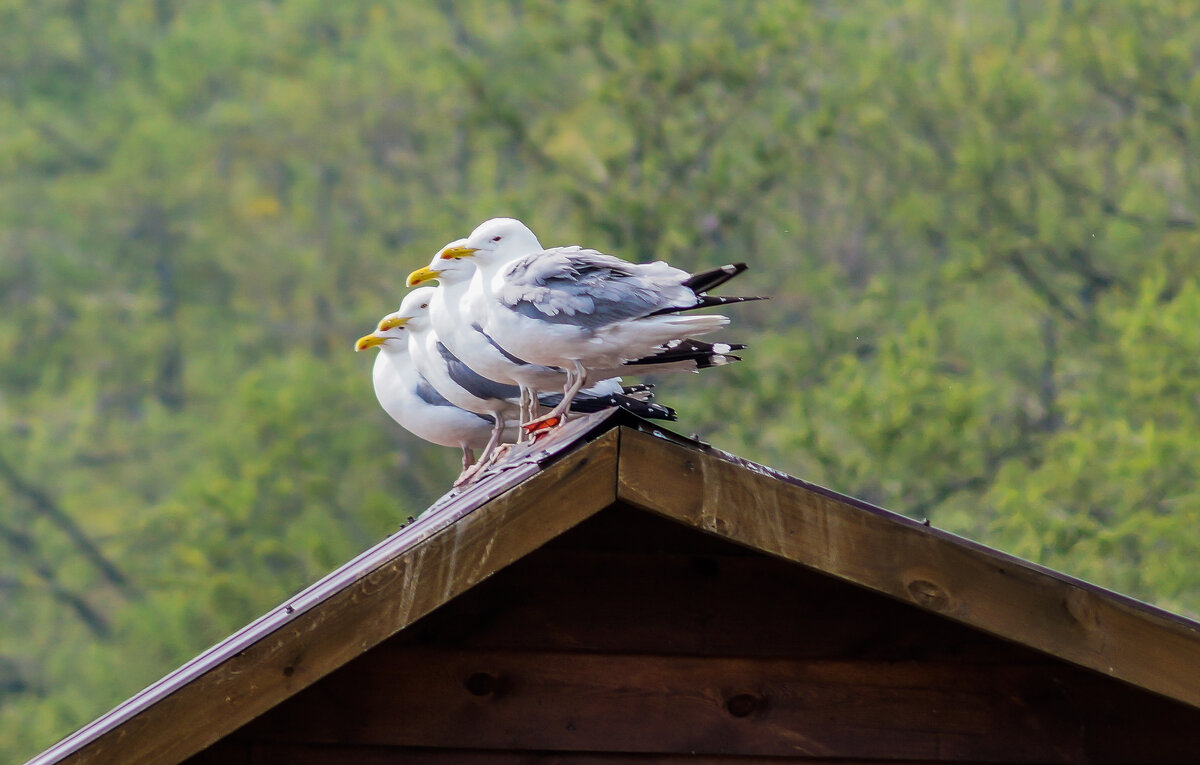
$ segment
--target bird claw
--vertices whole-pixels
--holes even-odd
[[[505,443],[499,445],[494,451],[492,456],[489,462],[489,466],[498,464],[505,458],[510,450],[516,445],[513,444]]]
[[[482,467],[481,463],[477,462],[464,470],[454,482],[452,487],[458,488],[470,483],[478,474]]]
[[[452,486],[458,488],[474,481],[489,468],[500,462],[515,445],[505,443],[496,447],[486,459],[477,462],[462,472]],[[534,434],[534,439],[540,434]]]

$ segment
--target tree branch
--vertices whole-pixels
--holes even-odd
[[[137,590],[129,579],[112,561],[108,560],[82,529],[75,522],[45,491],[29,483],[17,473],[11,463],[0,457],[0,477],[6,482],[13,493],[26,499],[36,512],[49,520],[67,536],[81,553],[100,573],[102,577],[127,596],[137,595]]]
[[[108,637],[111,633],[111,629],[106,618],[89,604],[79,595],[68,590],[60,584],[52,568],[37,555],[34,540],[27,534],[0,525],[0,539],[6,542],[16,552],[29,560],[31,569],[48,587],[54,597],[71,608],[79,619],[98,637]]]
[[[1079,317],[1036,272],[1029,264],[1022,254],[1014,250],[1007,254],[1006,260],[1010,265],[1034,292],[1043,298],[1050,307],[1073,321],[1078,321]]]

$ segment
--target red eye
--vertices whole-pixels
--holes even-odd
[[[492,242],[497,242],[501,241],[502,237],[500,236],[496,236],[491,239]]]

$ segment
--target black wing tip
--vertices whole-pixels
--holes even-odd
[[[663,405],[631,398],[614,393],[610,405],[619,407],[631,413],[644,418],[677,421],[677,415],[673,408]]]
[[[742,357],[737,355],[729,354],[719,354],[703,359],[697,360],[697,371],[710,368],[723,366],[742,361]]]
[[[657,404],[653,404],[651,418],[674,422],[678,419],[676,411],[673,408]]]
[[[660,364],[675,363],[686,361],[694,361],[698,364],[705,359],[747,349],[749,345],[740,343],[711,343],[691,338],[685,338],[667,344],[656,354],[625,362],[624,366],[633,367],[652,367]]]
[[[659,309],[647,314],[643,318],[669,314],[675,314],[707,308],[761,300],[769,300],[770,296],[731,296],[727,297],[698,294],[696,303],[688,306],[671,306]]]
[[[737,262],[724,265],[705,273],[715,274],[722,274],[723,278],[721,283],[726,280],[730,279],[748,270],[749,266],[744,262]]]
[[[703,293],[716,288],[748,269],[748,265],[744,262],[727,264],[717,268],[693,274],[684,281],[682,285],[698,294]]]
[[[735,303],[757,301],[766,300],[770,300],[772,296],[704,296],[705,300],[715,301],[710,305],[719,305]]]

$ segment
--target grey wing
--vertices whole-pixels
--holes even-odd
[[[632,264],[598,252],[577,247],[552,248],[521,258],[506,269],[502,287],[496,292],[500,303],[523,315],[553,323],[572,324],[591,329],[665,310],[688,308],[696,303],[696,295],[684,285],[689,274],[664,263]]]
[[[495,399],[502,400],[519,399],[520,391],[517,386],[500,383],[489,379],[477,373],[460,360],[442,343],[438,342],[436,347],[447,366],[448,373],[451,380],[472,395],[481,399]]]
[[[443,396],[423,377],[419,377],[415,390],[416,395],[425,403],[435,407],[451,406],[455,406]]]
[[[455,407],[453,403],[444,398],[424,377],[418,375],[418,381],[415,389],[415,393],[424,403],[437,407]],[[486,422],[494,425],[494,419],[488,415],[471,412],[466,412]]]

